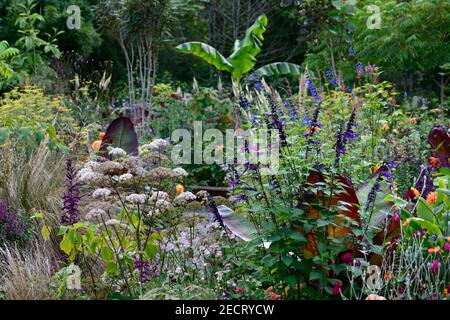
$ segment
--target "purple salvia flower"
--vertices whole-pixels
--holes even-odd
[[[79,184],[75,182],[75,171],[71,159],[68,158],[66,168],[66,183],[65,181],[66,190],[63,197],[64,205],[62,210],[63,212],[61,219],[61,223],[65,225],[72,225],[76,223],[80,220],[80,214],[78,208],[78,204],[80,201],[80,188]]]

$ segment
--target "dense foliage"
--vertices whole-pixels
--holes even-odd
[[[445,0],[378,1],[196,0],[41,0],[3,0],[0,7],[0,299],[261,299],[265,300],[330,299],[448,300],[450,287],[450,135],[448,85],[450,79],[449,28],[450,4]]]

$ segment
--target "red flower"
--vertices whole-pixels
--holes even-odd
[[[237,287],[235,290],[235,292],[239,294],[243,294],[244,292],[244,288],[240,287]]]
[[[281,296],[274,293],[270,293],[269,296],[269,300],[281,300]]]
[[[341,260],[346,264],[352,264],[353,260],[353,258],[352,254],[353,253],[347,252],[342,255]]]
[[[440,264],[438,260],[434,260],[431,266],[431,271],[433,274],[437,274],[439,270]]]
[[[335,296],[340,296],[341,294],[341,285],[339,281],[336,281],[332,289],[332,294]]]

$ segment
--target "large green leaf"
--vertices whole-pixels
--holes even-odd
[[[253,224],[244,217],[236,213],[228,207],[220,204],[217,208],[221,216],[222,216],[224,225],[236,236],[245,241],[250,241],[254,239],[257,233],[257,232]]]
[[[117,147],[121,148],[129,154],[136,155],[138,154],[138,138],[133,124],[129,118],[125,117],[120,117],[111,122],[111,123],[107,129],[100,149],[100,153],[106,156],[107,152],[107,147],[110,146]]]
[[[233,67],[232,76],[235,80],[239,81],[244,74],[252,70],[256,63],[256,56],[260,53],[263,39],[264,41],[263,34],[265,31],[268,23],[268,19],[266,15],[261,15],[251,27],[246,30],[246,33],[244,39],[235,41],[234,52],[228,59]]]
[[[274,63],[266,65],[260,68],[255,71],[255,75],[259,77],[271,76],[290,75],[297,76],[301,75],[301,67],[298,65],[292,63],[280,62],[276,62],[278,63]]]
[[[373,179],[371,181],[364,183],[356,190],[356,194],[360,205],[360,212],[361,218],[365,226],[369,232],[378,232],[383,225],[385,225],[386,214],[389,213],[392,203],[386,199],[386,195],[391,194],[391,190],[388,182],[384,180],[378,182],[379,186],[374,202],[368,211],[364,211],[368,200],[369,195],[377,180]]]
[[[227,71],[231,73],[233,68],[232,66],[223,55],[214,48],[205,43],[197,42],[188,42],[180,45],[176,47],[177,52],[188,53],[194,55],[204,60],[219,70],[223,71]]]

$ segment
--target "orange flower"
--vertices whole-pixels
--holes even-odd
[[[411,220],[410,219],[409,217],[408,220],[407,218],[403,224],[404,227],[409,225]]]
[[[100,132],[98,136],[99,139],[102,140],[104,139],[105,135],[105,133],[104,132]]]
[[[307,128],[308,135],[309,134],[313,134],[317,132],[318,130],[319,132],[319,128],[318,126],[315,126]]]
[[[96,140],[98,141],[94,141],[92,144],[92,148],[94,152],[96,152],[100,149],[102,142],[101,140]]]
[[[400,133],[396,128],[395,130],[394,128],[393,133],[398,135]]]
[[[176,194],[179,195],[185,191],[183,185],[179,184],[177,184],[176,187]]]
[[[410,189],[414,194],[415,198],[418,198],[420,195],[420,193],[416,188],[412,187]]]
[[[369,169],[370,173],[373,174],[377,173],[381,166],[382,165],[378,164],[373,167]]]
[[[449,295],[447,287],[446,289],[445,287],[444,292],[443,294],[446,299]]]
[[[386,123],[384,124],[383,125],[383,130],[387,131],[388,130],[390,129],[389,125]]]
[[[410,124],[416,124],[417,123],[417,119],[415,118],[410,118],[409,121]]]
[[[386,271],[385,278],[386,282],[387,281],[390,279],[390,275],[391,276],[389,271]]]
[[[433,204],[435,203],[437,199],[437,195],[436,192],[431,192],[427,195],[426,202],[429,204]]]
[[[438,159],[435,157],[429,157],[429,161],[430,165],[435,166],[438,164]]]
[[[436,246],[435,248],[428,248],[428,250],[427,250],[429,254],[438,253],[439,253],[441,249],[440,246]]]

